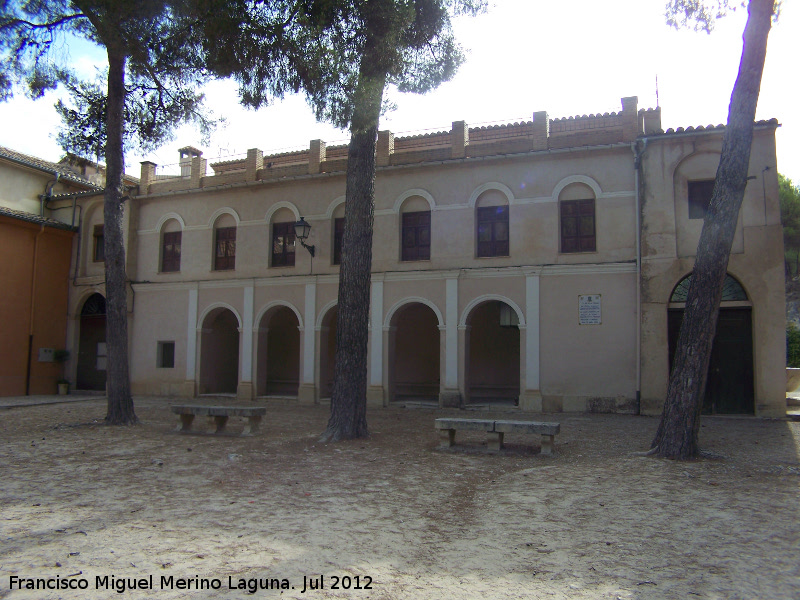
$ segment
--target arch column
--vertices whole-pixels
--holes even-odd
[[[396,388],[393,374],[394,368],[388,365],[395,365],[396,357],[396,342],[397,326],[385,326],[381,329],[384,348],[384,356],[386,360],[385,376],[386,401],[384,405],[388,405],[389,400],[395,399]]]
[[[257,341],[254,343],[256,355],[254,363],[254,373],[255,397],[266,395],[267,379],[267,374],[266,365],[269,360],[268,343],[269,327],[261,327],[260,322],[264,317],[262,316],[258,324],[254,324],[254,334]]]
[[[241,359],[240,379],[237,388],[237,398],[251,400],[256,396],[253,384],[253,325],[254,291],[254,287],[251,285],[244,288],[243,309],[243,313],[242,318],[243,324],[240,330],[241,344]]]
[[[470,401],[469,388],[467,380],[466,368],[469,356],[469,334],[471,327],[468,325],[458,325],[457,329],[458,337],[458,363],[460,366],[458,380],[458,388],[462,404],[466,404]]]
[[[335,359],[335,335],[336,327],[333,323],[332,311],[338,312],[338,306],[336,302],[332,302],[322,307],[314,331],[315,335],[316,353],[315,369],[316,395],[315,401],[319,403],[323,398],[329,398]],[[338,322],[338,313],[336,319]]]
[[[195,288],[189,290],[186,346],[186,370],[182,396],[193,397],[197,396],[196,374],[198,339],[199,334],[197,321],[198,315],[198,290]]]
[[[371,308],[369,351],[369,372],[367,394],[367,405],[383,406],[387,403],[386,391],[384,385],[384,368],[383,302],[384,282],[373,277],[371,288],[370,310]]]
[[[75,316],[74,312],[70,311],[67,318],[67,327],[66,331],[67,349],[71,350],[70,355],[65,364],[65,377],[72,382],[76,382],[77,368],[77,357],[79,346],[79,317]]]
[[[323,358],[322,353],[327,350],[322,344],[328,331],[328,328],[323,326],[315,326],[314,330],[315,346],[318,350],[319,355],[319,359],[314,361],[314,380],[320,384],[315,386],[314,393],[314,403],[319,403],[323,395],[322,368],[322,364]]]
[[[315,358],[316,354],[315,349],[317,341],[317,332],[314,326],[316,319],[316,281],[305,285],[304,322],[304,326],[300,328],[301,334],[301,362],[300,366],[301,376],[297,399],[300,404],[314,404],[318,398],[316,382],[319,378]]]
[[[526,273],[526,303],[525,307],[526,319],[526,327],[520,327],[521,346],[520,353],[521,364],[520,369],[521,379],[519,405],[520,409],[538,412],[542,412],[542,398],[540,388],[540,338],[539,321],[540,299],[540,270]]]
[[[440,407],[459,407],[462,403],[462,388],[459,384],[458,364],[463,364],[463,359],[459,359],[459,341],[463,342],[463,337],[460,341],[458,322],[458,279],[450,277],[446,281],[445,325],[442,334],[443,339],[439,347],[443,349],[443,360],[440,361],[441,377],[439,401]]]

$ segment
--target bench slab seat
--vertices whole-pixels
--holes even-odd
[[[541,449],[542,454],[551,455],[554,451],[554,438],[560,431],[560,423],[527,421],[474,419],[450,418],[437,418],[434,425],[440,432],[442,447],[449,447],[455,445],[455,434],[456,430],[467,431],[486,431],[489,450],[498,451],[503,448],[504,437],[505,433],[520,434],[542,434]]]
[[[435,422],[436,429],[443,430],[456,429],[464,431],[494,431],[494,420],[473,419],[455,418],[437,418]]]
[[[171,409],[173,413],[177,414],[179,419],[177,431],[186,433],[191,431],[195,416],[206,416],[212,418],[215,427],[212,433],[219,434],[225,431],[229,417],[243,417],[247,419],[241,435],[248,436],[258,433],[262,418],[266,413],[266,407],[237,407],[215,406],[179,405],[173,405]]]

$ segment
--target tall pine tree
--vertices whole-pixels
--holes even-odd
[[[774,0],[750,0],[748,4],[748,18],[744,33],[744,44],[738,75],[733,89],[720,160],[714,187],[698,245],[695,263],[676,349],[661,421],[651,447],[651,453],[666,458],[685,460],[697,457],[699,453],[698,433],[708,368],[727,268],[739,212],[745,192],[756,109],[766,54],[767,39],[777,7]],[[694,21],[703,29],[709,31],[717,14],[707,9],[695,0],[672,0],[668,6],[668,18],[672,24]]]
[[[452,77],[464,58],[452,32],[451,18],[458,14],[475,14],[484,9],[486,0],[312,0],[301,5],[283,0],[249,7],[246,2],[217,4],[215,11],[229,15],[212,23],[214,44],[208,48],[209,62],[219,74],[237,78],[243,104],[258,108],[283,93],[303,91],[319,119],[350,131],[346,180],[345,222],[339,284],[336,352],[330,421],[321,439],[328,441],[368,436],[366,417],[367,361],[376,143],[385,90],[391,85],[401,92],[426,93]],[[200,0],[213,6],[216,0]]]
[[[131,424],[137,421],[131,396],[128,353],[125,254],[123,238],[123,219],[126,191],[123,185],[125,145],[136,143],[151,148],[166,139],[173,127],[183,121],[197,119],[202,98],[195,90],[206,78],[194,34],[197,28],[196,15],[189,15],[179,1],[161,0],[29,0],[22,2],[4,2],[0,11],[0,99],[6,100],[23,86],[34,99],[63,82],[73,94],[74,107],[61,104],[60,110],[68,129],[58,137],[68,150],[92,154],[103,151],[106,164],[106,178],[104,195],[104,221],[107,333],[107,378],[108,404],[106,422],[110,424]],[[68,68],[68,56],[61,50],[80,37],[105,49],[108,66],[104,86],[77,81]]]

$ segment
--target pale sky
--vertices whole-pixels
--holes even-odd
[[[741,53],[746,11],[742,9],[720,21],[712,34],[676,31],[665,25],[663,0],[573,0],[568,3],[527,0],[495,0],[486,14],[456,21],[456,35],[469,54],[455,79],[425,96],[390,93],[398,108],[382,118],[381,127],[400,135],[450,129],[452,121],[465,120],[471,126],[529,120],[536,111],[546,110],[551,118],[619,111],[621,97],[639,96],[639,108],[656,107],[656,77],[663,129],[724,123]],[[348,133],[316,121],[302,98],[293,97],[256,112],[244,109],[238,104],[236,86],[230,82],[215,82],[206,90],[208,107],[227,118],[227,127],[218,130],[206,145],[190,127],[179,130],[174,141],[145,157],[133,152],[126,157],[126,172],[138,177],[142,159],[164,166],[178,163],[177,148],[191,144],[203,150],[210,163],[244,154],[248,148],[259,148],[266,153],[307,148],[310,140],[320,138],[331,144],[347,142]],[[800,10],[796,2],[786,0],[779,23],[771,31],[756,119],[777,118],[782,126],[777,130],[778,170],[800,184],[800,116],[797,105],[800,92],[797,63],[800,58]],[[57,161],[63,153],[54,140],[61,123],[53,107],[55,94],[33,103],[21,97],[0,106],[0,145],[49,160]],[[72,53],[78,66],[90,66],[93,59]]]

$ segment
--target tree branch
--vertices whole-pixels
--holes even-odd
[[[51,32],[67,22],[83,18],[85,15],[81,13],[74,13],[76,14],[66,15],[54,21],[46,23],[35,23],[22,19],[12,19],[4,23],[0,24],[0,31],[20,26],[24,26],[31,30],[46,29]]]

